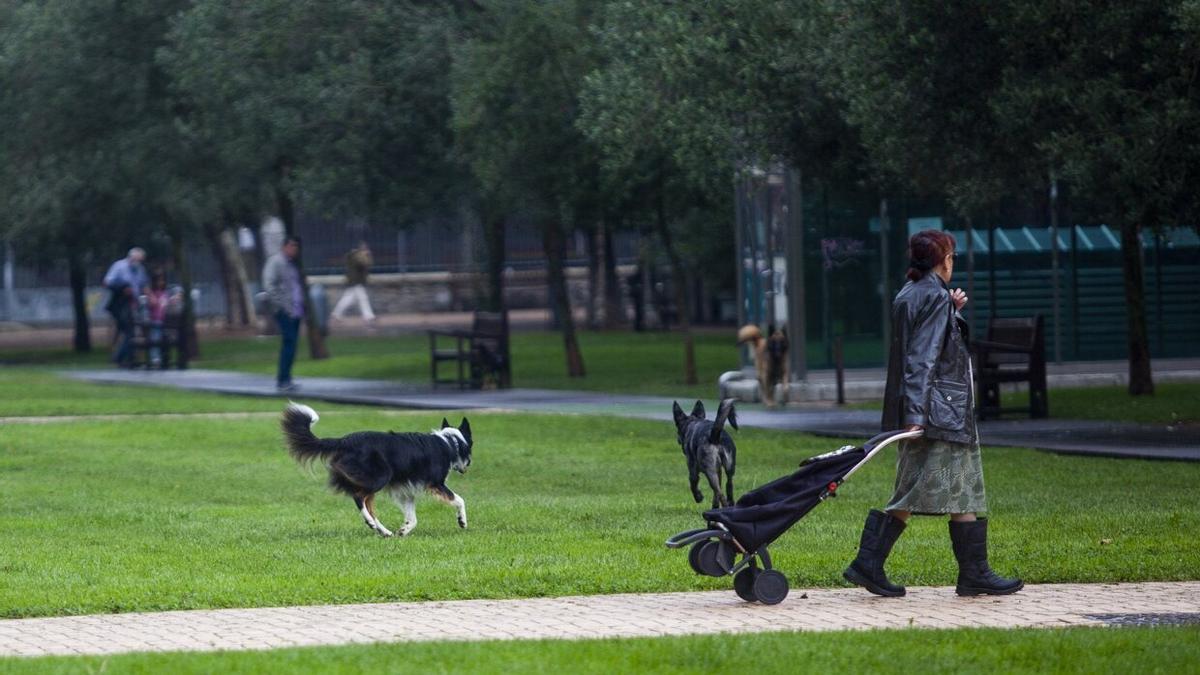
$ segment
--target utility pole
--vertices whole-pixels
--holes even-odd
[[[1052,306],[1054,325],[1054,359],[1056,364],[1062,363],[1060,320],[1060,293],[1059,270],[1058,225],[1058,215],[1057,200],[1058,194],[1057,179],[1051,176],[1049,198],[1050,199],[1051,243]]]

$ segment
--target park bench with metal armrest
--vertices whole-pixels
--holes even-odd
[[[1044,418],[1048,416],[1048,402],[1043,317],[1038,315],[1031,317],[1009,318],[993,318],[989,320],[986,339],[973,341],[972,348],[975,358],[975,379],[980,398],[977,408],[980,419],[996,417],[1007,412],[1028,412],[1032,418]],[[1007,383],[1028,383],[1029,405],[1025,407],[1002,407],[1001,402],[1001,385]]]
[[[509,347],[509,325],[507,312],[486,312],[476,311],[473,317],[472,328],[468,330],[428,330],[430,345],[431,377],[432,385],[455,384],[460,388],[482,388],[489,377],[493,378],[497,388],[511,388],[511,361]],[[447,362],[456,364],[456,377],[439,377],[439,364]]]
[[[178,312],[168,312],[158,332],[151,321],[139,319],[134,324],[134,336],[132,340],[134,367],[167,369],[172,366],[171,354],[173,349],[175,354],[175,365],[180,368],[186,368],[187,359],[183,351],[181,336],[182,314]],[[152,363],[151,354],[155,348],[160,349],[160,363]]]

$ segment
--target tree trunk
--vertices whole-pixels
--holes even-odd
[[[606,214],[601,224],[601,248],[603,252],[604,298],[604,327],[609,328],[615,328],[626,324],[626,317],[617,267],[612,224]]]
[[[312,306],[309,286],[303,264],[303,245],[300,254],[295,262],[299,273],[306,310],[304,314],[304,321],[308,338],[310,357],[315,360],[327,359],[330,355],[315,310]],[[283,187],[277,185],[275,189],[276,200],[280,218],[284,224],[286,236],[292,236],[294,232],[294,205],[289,195]]]
[[[215,222],[208,222],[201,226],[212,253],[217,262],[223,292],[226,302],[225,318],[227,327],[232,327],[235,322],[236,300],[234,292],[234,283],[231,277],[230,262],[227,258],[221,239],[221,232],[223,228]]]
[[[586,325],[591,329],[596,329],[599,325],[602,315],[601,301],[602,295],[602,284],[601,271],[603,263],[601,250],[598,241],[600,225],[596,231],[590,233],[586,236],[587,272],[587,286]],[[577,217],[576,222],[580,221]]]
[[[1154,392],[1145,315],[1144,288],[1144,267],[1139,233],[1140,225],[1133,223],[1122,223],[1121,232],[1122,266],[1126,302],[1129,369],[1129,395],[1152,395]]]
[[[75,246],[67,246],[69,272],[74,320],[74,327],[73,348],[75,352],[86,353],[91,352],[90,325],[85,297],[86,287],[86,272],[81,253]]]
[[[230,267],[230,281],[233,291],[233,301],[237,306],[236,318],[242,326],[248,326],[257,319],[256,314],[249,290],[249,277],[246,266],[232,229],[226,228],[221,231],[220,240]]]
[[[486,250],[487,284],[485,303],[486,307],[489,311],[502,311],[506,305],[504,298],[504,267],[506,251],[506,218],[502,215],[489,214],[485,216],[484,233]]]
[[[564,242],[561,226],[556,220],[548,219],[542,224],[543,244],[547,258],[547,272],[550,296],[554,304],[553,311],[558,316],[563,335],[567,372],[569,377],[582,377],[586,375],[582,355],[577,341],[573,316],[571,309],[564,267]]]
[[[687,385],[697,384],[698,380],[696,370],[693,335],[691,329],[691,308],[687,278],[680,258],[674,246],[666,215],[662,182],[660,179],[656,203],[656,222],[658,233],[669,261],[679,324],[684,338],[684,380]]]

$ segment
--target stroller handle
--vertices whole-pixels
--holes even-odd
[[[872,438],[862,446],[866,454],[862,460],[843,475],[841,481],[845,481],[876,454],[892,443],[901,440],[920,437],[924,435],[924,430],[909,431],[905,430],[894,430],[881,433]]]
[[[893,430],[880,433],[863,444],[862,448],[869,454],[876,450],[885,447],[895,441],[900,440],[919,437],[925,434],[923,430],[908,431],[906,430]]]

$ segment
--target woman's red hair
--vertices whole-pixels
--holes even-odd
[[[909,280],[916,281],[921,279],[931,270],[939,265],[947,255],[952,254],[955,250],[955,241],[953,236],[942,230],[923,230],[913,235],[909,240],[908,248],[909,262],[909,268],[906,275]]]

